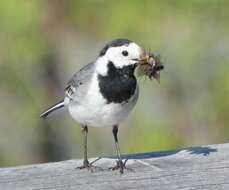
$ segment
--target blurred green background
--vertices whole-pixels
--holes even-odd
[[[135,153],[189,146],[229,142],[229,136],[229,71],[229,0],[192,0],[188,1],[178,0],[157,1],[143,0],[130,0],[126,1],[116,0],[111,1],[93,0],[20,0],[0,0],[0,167],[77,158],[82,158],[82,139],[80,126],[71,119],[66,110],[54,114],[45,121],[39,118],[39,114],[46,108],[60,100],[64,94],[64,88],[71,75],[81,67],[94,60],[98,55],[99,50],[109,41],[116,38],[128,38],[157,54],[160,54],[166,70],[161,73],[161,84],[139,77],[140,89],[140,98],[136,107],[127,120],[120,127],[120,144],[122,153]],[[114,154],[114,144],[111,129],[107,128],[94,129],[89,127],[89,156],[93,157]]]

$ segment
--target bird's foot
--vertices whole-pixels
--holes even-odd
[[[83,165],[76,168],[81,169],[87,169],[91,171],[93,171],[93,168],[92,163],[91,165],[87,159],[83,161]]]
[[[91,162],[90,164],[88,160],[84,160],[83,163],[83,165],[79,167],[76,168],[82,170],[83,169],[87,169],[92,172],[94,172],[95,168],[96,169],[102,170],[102,168],[95,166],[93,166]]]
[[[116,163],[117,164],[113,167],[112,167],[108,169],[114,170],[118,170],[119,168],[120,174],[123,174],[125,168],[126,169],[127,169],[125,165],[126,162],[123,163],[122,160],[117,160]]]

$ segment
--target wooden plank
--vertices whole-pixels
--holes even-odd
[[[97,168],[93,171],[75,169],[82,164],[82,160],[71,160],[53,163],[41,164],[24,166],[9,168],[4,168],[0,169],[0,189],[3,190],[15,189],[19,190],[66,189],[82,189],[93,190],[97,189],[102,190],[125,189],[138,189],[143,190],[147,189],[174,190],[180,189],[184,190],[197,189],[212,189],[229,190],[229,144],[222,144],[218,145],[215,145],[187,148],[170,151],[154,152],[139,154],[125,155],[124,157],[127,161],[126,166],[131,170],[125,170],[123,176],[117,171],[112,171],[107,168],[115,165],[115,159],[111,157],[103,158],[98,159],[94,164]],[[96,159],[90,159],[91,161]]]

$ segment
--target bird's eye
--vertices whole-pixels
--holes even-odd
[[[129,53],[126,51],[122,51],[122,55],[124,56],[128,56]]]

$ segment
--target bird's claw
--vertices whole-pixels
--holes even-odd
[[[88,160],[84,160],[83,163],[83,165],[76,168],[82,170],[83,169],[87,169],[92,172],[94,172],[95,169],[104,170],[102,168],[95,166],[94,166],[91,164],[95,162],[89,163],[89,161]]]
[[[118,170],[119,169],[120,170],[120,174],[123,174],[124,170],[124,169],[128,169],[124,166],[126,165],[121,161],[123,160],[117,160],[116,163],[117,164],[113,167],[112,167],[108,169],[114,170]]]
[[[92,164],[90,164],[88,160],[84,160],[83,163],[83,165],[76,168],[79,169],[87,169],[91,171],[92,173],[93,171],[92,167],[93,168]]]

